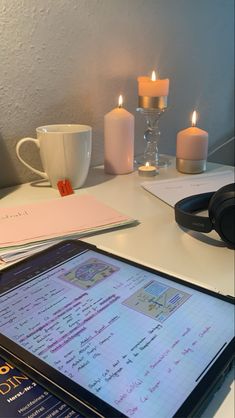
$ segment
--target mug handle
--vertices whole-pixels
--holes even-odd
[[[36,169],[23,160],[20,154],[20,148],[22,144],[28,141],[35,143],[35,144],[39,150],[40,149],[40,145],[38,139],[28,137],[20,140],[18,142],[16,146],[16,152],[17,156],[22,163],[32,171],[37,174],[43,178],[48,180],[48,175],[44,172]]]

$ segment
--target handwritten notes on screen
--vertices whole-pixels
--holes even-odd
[[[197,383],[211,359],[211,353],[216,354],[231,336],[233,324],[224,327],[224,333],[220,332],[220,325],[229,322],[228,318],[233,317],[232,307],[220,300],[216,301],[211,297],[167,280],[92,251],[87,251],[50,271],[41,275],[2,297],[0,312],[0,327],[7,336],[67,376],[130,417],[147,418],[172,416]]]

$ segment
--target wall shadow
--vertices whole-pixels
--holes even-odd
[[[15,192],[20,186],[21,185],[16,186],[18,185],[15,186],[7,187],[0,188],[0,199],[5,197],[10,194]]]
[[[8,188],[13,185],[16,185],[19,181],[18,173],[17,172],[13,161],[11,157],[11,145],[14,147],[14,144],[9,144],[8,143],[9,147],[6,145],[6,141],[2,139],[4,138],[0,135],[0,188]],[[6,189],[4,192],[5,196],[7,192],[7,190]]]

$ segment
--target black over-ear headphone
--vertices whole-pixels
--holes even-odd
[[[209,232],[213,229],[218,233],[220,237],[226,244],[230,248],[235,248],[235,183],[232,183],[221,188],[217,191],[190,196],[183,199],[176,203],[175,208],[175,219],[178,224],[189,229],[201,232]],[[194,213],[200,211],[208,209],[209,217],[199,216]]]

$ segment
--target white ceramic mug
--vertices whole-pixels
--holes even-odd
[[[91,158],[92,136],[92,128],[86,125],[72,124],[66,124],[62,125],[58,124],[39,127],[36,129],[37,139],[33,138],[24,138],[18,141],[16,148],[16,153],[20,161],[27,167],[35,173],[45,179],[48,179],[53,187],[57,189],[57,182],[60,180],[69,179],[73,189],[81,187],[84,183],[87,177]],[[27,141],[34,142],[39,149],[44,172],[33,168],[31,165],[24,161],[20,154],[20,146]]]

